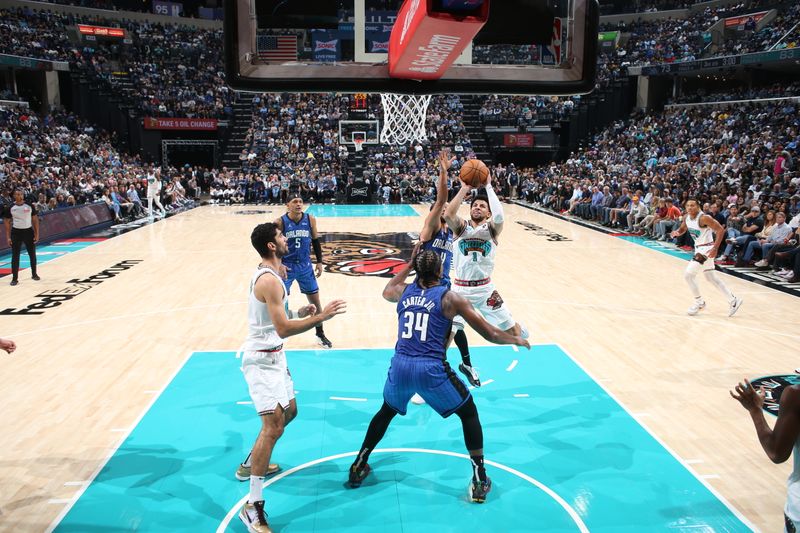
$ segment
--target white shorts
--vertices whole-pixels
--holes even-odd
[[[707,254],[711,251],[709,247],[705,247],[701,249],[695,248],[693,252],[696,256],[698,254],[706,257],[706,261],[702,265],[702,271],[706,271],[715,270],[715,259],[708,258]]]
[[[479,313],[492,325],[500,329],[505,331],[513,327],[516,323],[504,302],[492,284],[476,287],[463,287],[453,284],[452,290],[458,294],[466,298]],[[465,324],[464,319],[460,316],[453,317],[453,326],[457,329],[463,329]]]
[[[259,415],[273,413],[279,404],[284,410],[288,408],[290,401],[295,398],[293,381],[289,372],[284,350],[269,352],[245,351],[242,354],[242,371],[248,386],[250,396]]]

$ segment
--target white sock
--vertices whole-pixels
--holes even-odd
[[[715,271],[706,271],[705,274],[706,279],[713,284],[725,295],[729,302],[732,302],[735,298],[735,297],[721,279],[717,276]]]
[[[266,477],[260,476],[256,476],[250,475],[250,495],[248,499],[248,503],[252,503],[256,501],[260,501],[264,499],[263,494],[263,484]]]

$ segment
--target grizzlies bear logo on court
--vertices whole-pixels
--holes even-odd
[[[783,390],[787,387],[800,384],[800,375],[796,374],[789,374],[787,375],[777,375],[761,377],[751,380],[751,385],[756,389],[763,388],[765,395],[765,400],[763,406],[763,410],[776,416],[779,411],[779,403]]]
[[[372,235],[355,233],[325,233],[320,235],[323,247],[323,259],[326,271],[351,276],[373,276],[390,278],[400,271],[410,258],[413,247],[413,239],[408,233],[388,233]]]

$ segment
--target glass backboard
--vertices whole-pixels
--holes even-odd
[[[225,3],[225,45],[227,80],[234,89],[273,92],[312,92],[432,94],[437,93],[504,94],[542,94],[553,95],[586,93],[593,89],[596,65],[598,13],[597,0],[435,0],[354,0],[230,0]],[[460,55],[434,80],[400,79],[391,76],[388,60],[391,37],[404,36],[402,46],[395,39],[394,50],[440,50],[450,42],[447,32],[454,28],[467,28],[467,22],[473,22],[474,38],[458,47]],[[434,29],[427,36],[408,23],[421,13],[432,21]],[[474,4],[472,11],[453,9],[454,4]]]

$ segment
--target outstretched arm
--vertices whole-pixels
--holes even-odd
[[[464,297],[449,290],[443,298],[443,310],[446,317],[451,318],[456,315],[462,316],[468,324],[486,340],[495,344],[511,344],[524,347],[530,349],[530,345],[528,341],[518,336],[514,336],[488,323],[473,307]]]
[[[346,312],[346,303],[341,300],[335,300],[331,302],[320,312],[299,320],[292,320],[288,318],[283,301],[283,286],[274,276],[264,275],[259,278],[254,289],[254,294],[257,299],[266,303],[270,317],[279,336],[285,338],[302,333],[328,320],[334,316]]]
[[[446,223],[456,236],[460,235],[466,223],[463,219],[459,217],[457,213],[466,196],[470,192],[471,187],[463,183],[459,191],[451,201],[445,211],[444,216]]]
[[[439,177],[437,183],[437,194],[436,199],[429,213],[426,218],[422,231],[420,233],[420,242],[426,242],[431,239],[439,227],[442,208],[446,202],[448,190],[447,187],[447,174],[452,162],[455,158],[450,156],[448,150],[442,150],[439,155],[438,159],[440,167]]]
[[[679,229],[671,232],[670,235],[672,238],[676,238],[684,234],[687,230],[686,220],[684,216],[681,221],[681,225],[680,225]]]
[[[494,229],[495,236],[499,235],[502,232],[504,219],[504,214],[502,205],[491,184],[491,172],[487,181],[486,186],[487,195],[489,202],[489,207],[492,215],[491,224]]]
[[[748,411],[754,424],[760,444],[769,458],[775,463],[782,463],[790,457],[793,446],[800,434],[800,390],[796,385],[785,388],[781,394],[778,417],[773,429],[770,428],[764,416],[762,408],[764,401],[764,389],[755,390],[749,381],[745,380],[744,384],[740,383],[730,393],[732,397],[740,402]]]

